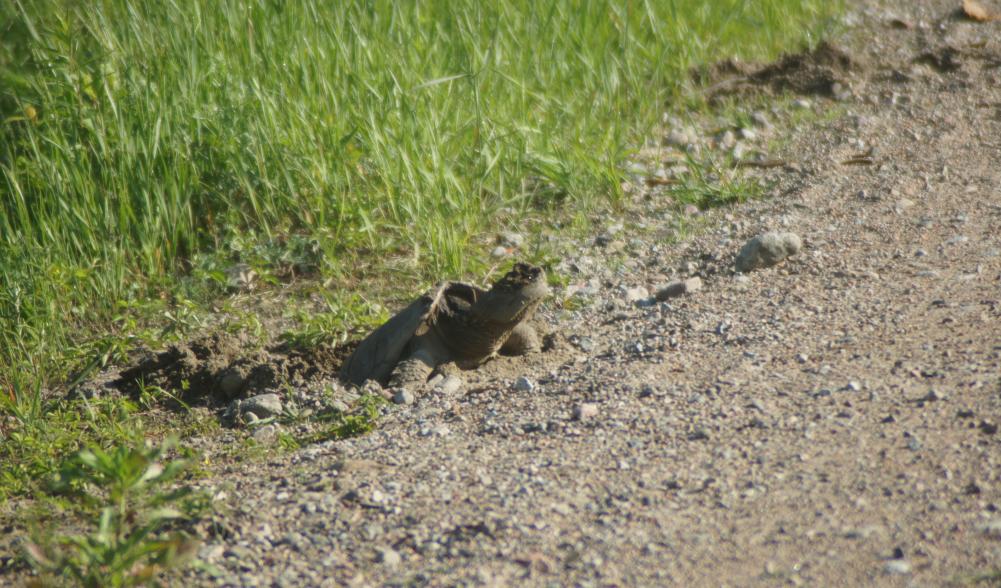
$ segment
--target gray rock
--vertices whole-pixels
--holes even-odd
[[[451,395],[460,391],[464,384],[462,378],[454,375],[449,375],[435,387],[436,390],[445,395]]]
[[[665,145],[680,148],[684,148],[695,142],[694,133],[686,129],[672,129],[664,139],[663,141]]]
[[[693,277],[685,280],[679,280],[671,282],[657,290],[655,296],[658,301],[662,301],[699,291],[702,287],[702,280],[698,277]]]
[[[397,568],[402,562],[402,557],[397,551],[389,547],[384,547],[379,549],[377,558],[379,562],[390,568]]]
[[[392,399],[394,403],[404,405],[411,405],[415,402],[415,397],[413,393],[405,388],[399,388],[394,391]]]
[[[534,390],[536,386],[534,382],[530,379],[524,376],[520,376],[515,382],[514,387],[515,390],[523,392],[530,392]]]
[[[766,114],[760,111],[752,112],[751,118],[752,122],[759,128],[768,129],[772,127],[772,124]]]
[[[977,529],[982,533],[994,539],[1001,539],[1001,518],[994,518],[978,525]]]
[[[590,419],[595,417],[598,415],[599,411],[598,405],[594,403],[588,403],[586,402],[575,405],[573,411],[573,416],[575,420],[581,421]]]
[[[895,559],[887,562],[884,567],[885,573],[892,575],[903,575],[911,573],[911,565],[905,560],[899,559]]]
[[[495,258],[502,258],[508,256],[509,250],[503,246],[499,246],[495,247],[491,252],[491,256]]]
[[[794,233],[769,232],[750,239],[744,246],[739,253],[736,260],[736,269],[740,272],[747,272],[776,265],[788,257],[797,254],[802,248],[802,239]]]
[[[276,440],[277,436],[278,428],[275,424],[269,423],[255,429],[252,435],[253,439],[259,443],[264,444],[271,444]]]
[[[874,537],[879,537],[885,535],[885,531],[884,528],[878,525],[867,525],[861,527],[849,529],[845,532],[844,536],[849,539],[862,540],[867,540]]]
[[[198,556],[200,560],[207,562],[215,562],[222,559],[225,550],[225,546],[221,544],[208,544],[202,546],[199,550]]]
[[[512,249],[518,248],[522,246],[524,242],[524,236],[518,233],[510,232],[504,232],[499,235],[497,240],[500,245]]]
[[[717,137],[717,144],[719,148],[724,149],[731,149],[735,146],[737,141],[736,136],[732,130],[726,130]]]
[[[640,287],[627,288],[625,291],[625,298],[628,303],[637,303],[645,300],[649,298],[649,291],[644,287],[640,286]]]
[[[259,419],[263,419],[279,415],[281,414],[283,406],[279,394],[269,393],[254,396],[242,401],[239,405],[240,414],[245,415],[252,414]]]

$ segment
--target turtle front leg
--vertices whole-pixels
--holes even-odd
[[[413,342],[412,352],[401,360],[390,375],[389,388],[404,388],[416,393],[422,390],[432,372],[438,365],[447,361],[447,355],[439,344],[438,346],[433,338],[427,335],[423,335],[416,338]]]
[[[539,336],[533,326],[527,323],[520,323],[514,328],[505,342],[504,342],[499,351],[501,355],[512,356],[516,356],[525,355],[532,352],[537,351],[541,348]]]

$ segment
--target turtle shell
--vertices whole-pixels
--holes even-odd
[[[423,333],[429,325],[442,318],[463,312],[484,290],[463,282],[445,282],[412,302],[365,338],[341,367],[341,378],[356,385],[361,385],[367,380],[374,380],[383,385],[387,382],[395,367],[408,351],[408,347],[414,337]]]

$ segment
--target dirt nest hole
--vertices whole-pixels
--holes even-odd
[[[131,395],[138,395],[143,387],[155,386],[175,393],[180,400],[189,405],[220,406],[235,399],[273,392],[279,393],[289,387],[313,389],[336,382],[341,364],[354,347],[354,343],[339,345],[321,345],[310,348],[294,348],[284,343],[262,348],[249,345],[242,338],[218,334],[212,334],[184,343],[174,344],[159,352],[144,351],[130,366],[123,369],[109,383],[109,387]]]
[[[730,59],[715,63],[708,68],[694,72],[695,79],[707,87],[705,92],[711,101],[735,94],[777,94],[788,92],[804,95],[835,97],[848,86],[854,75],[865,68],[859,60],[833,44],[824,41],[812,50],[783,56],[779,61],[766,65],[750,64]]]

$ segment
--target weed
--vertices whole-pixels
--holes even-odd
[[[319,414],[316,419],[321,423],[321,430],[305,435],[296,441],[301,445],[305,445],[358,436],[369,432],[375,428],[380,412],[380,407],[387,405],[385,400],[378,396],[366,394],[362,396],[348,412],[333,409]]]
[[[177,443],[167,440],[158,446],[120,447],[107,451],[94,447],[83,449],[66,461],[53,482],[52,492],[71,495],[80,504],[92,507],[99,513],[96,527],[83,534],[48,534],[29,543],[26,548],[28,559],[36,569],[54,577],[68,579],[87,587],[108,587],[131,586],[155,582],[164,571],[184,564],[194,554],[195,542],[181,533],[161,533],[172,522],[186,518],[201,507],[190,501],[191,490],[185,487],[167,489],[168,485],[186,468],[186,460],[168,458],[168,452]]]

